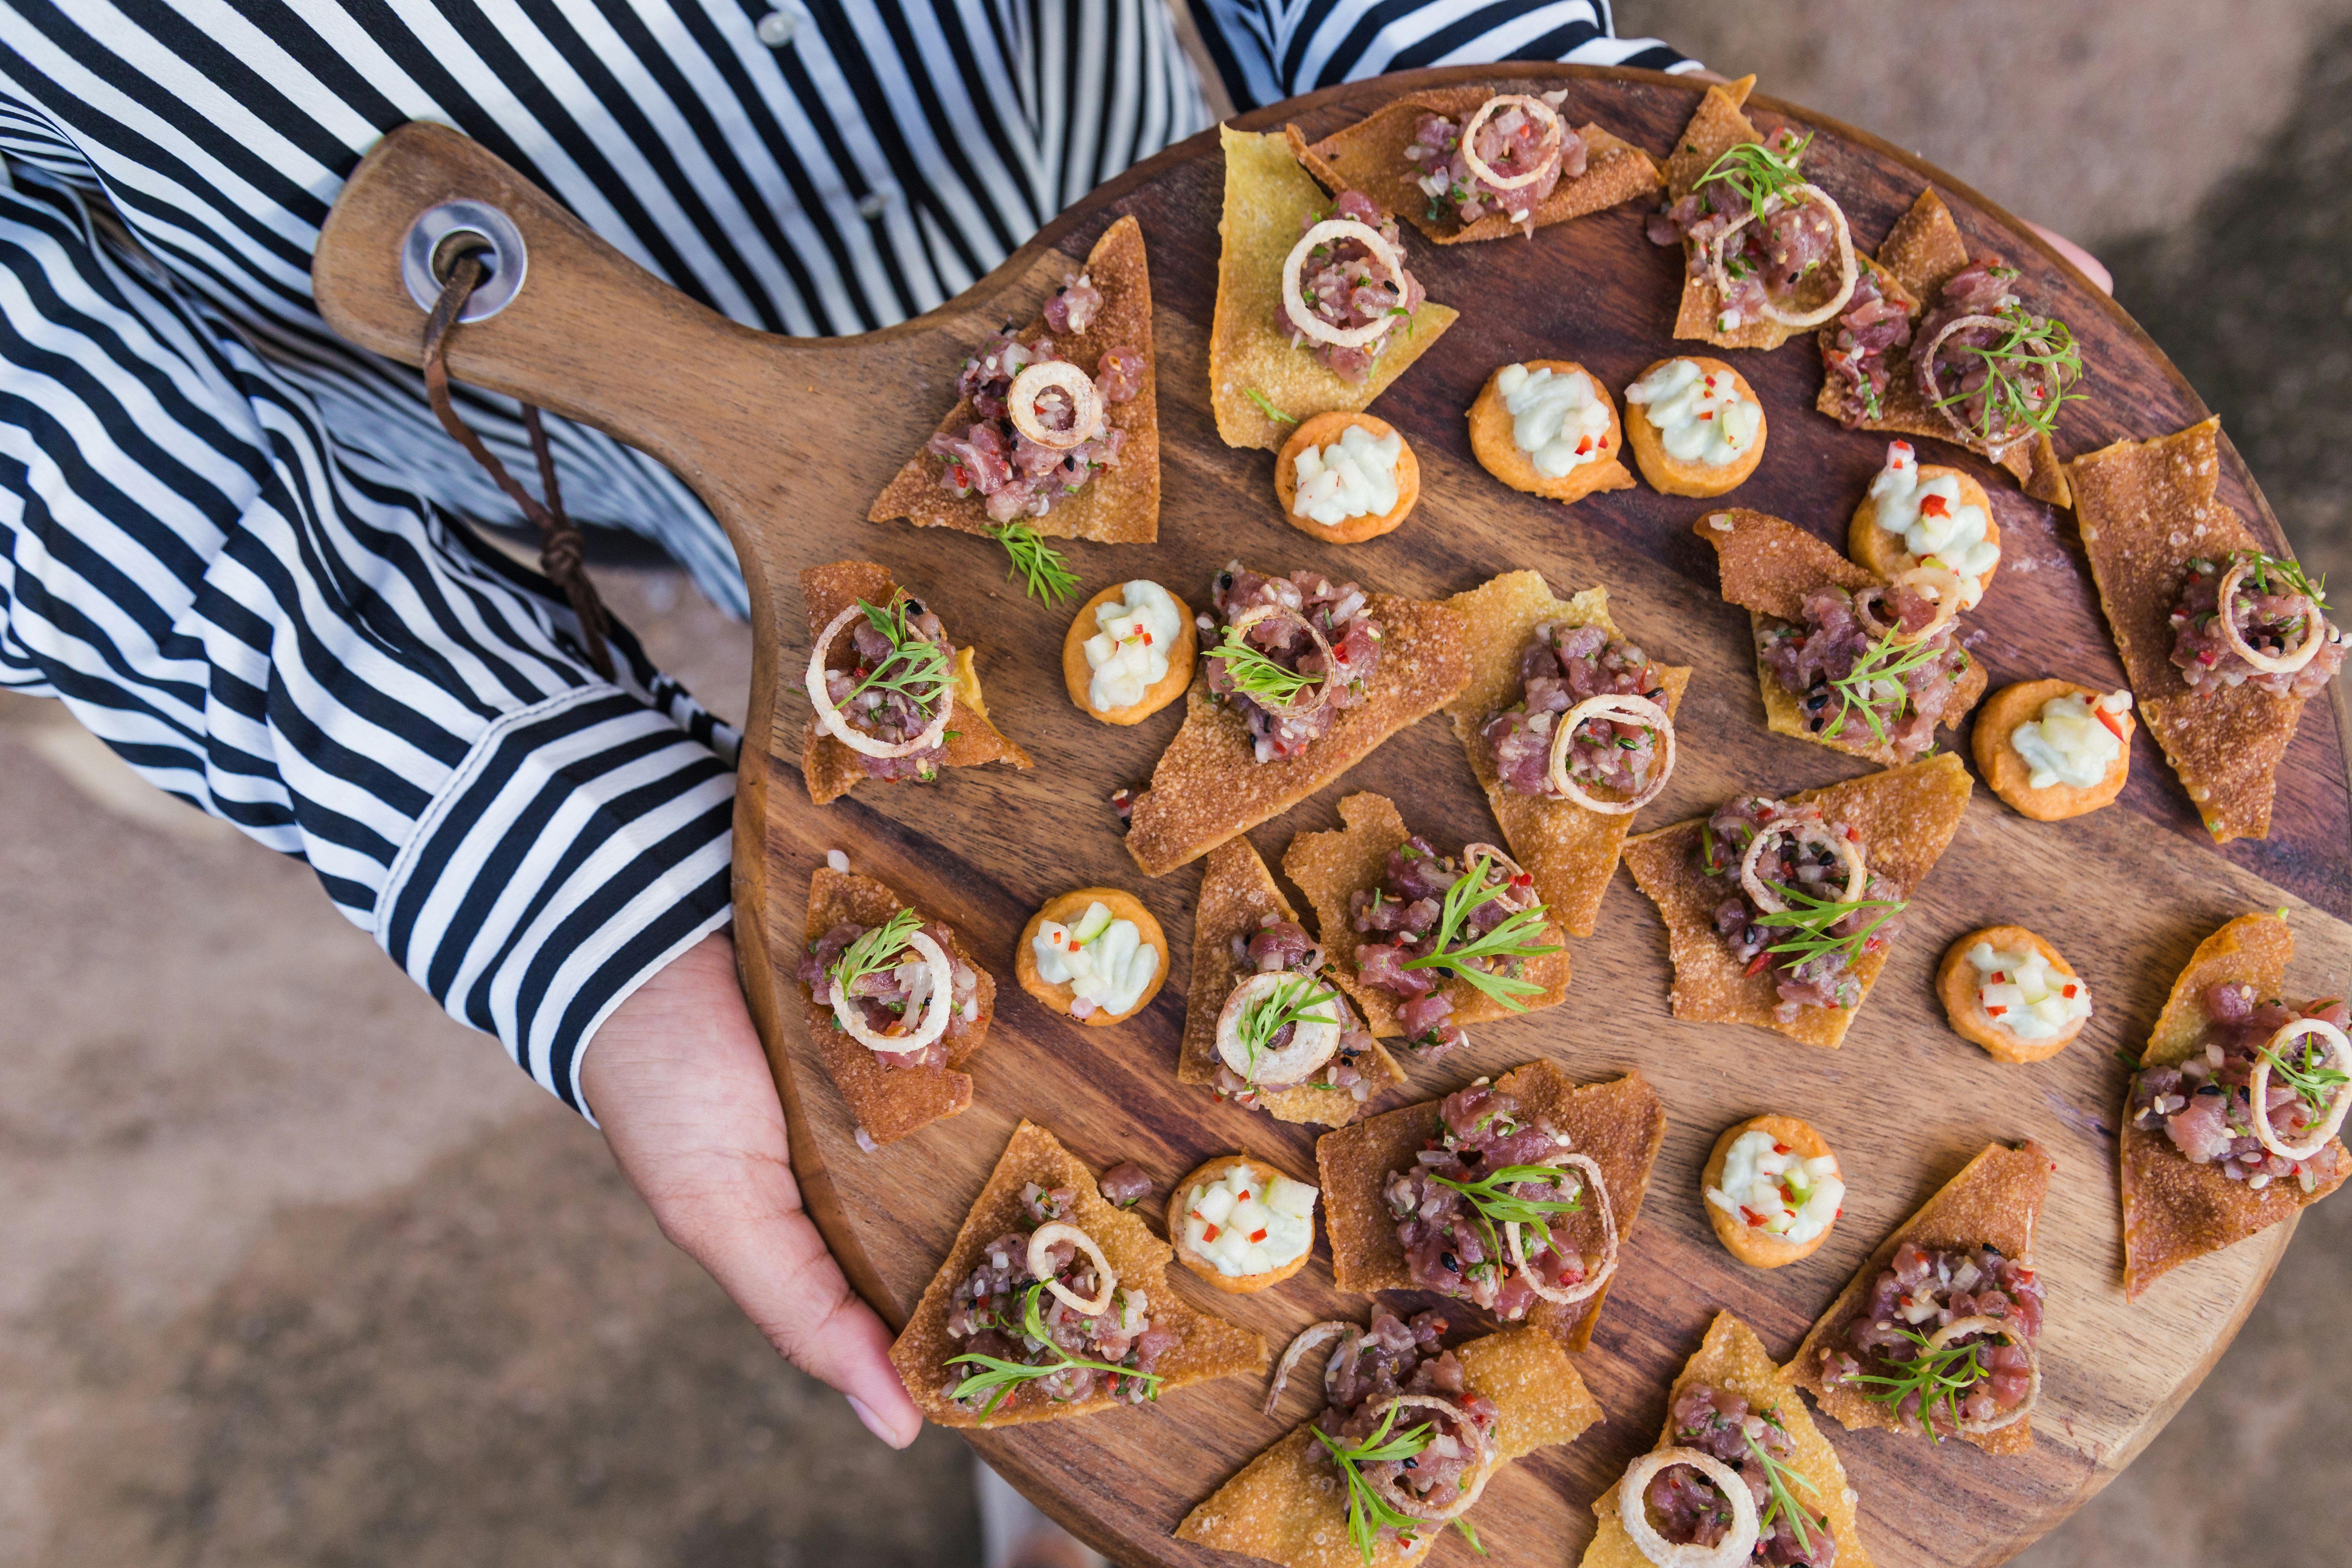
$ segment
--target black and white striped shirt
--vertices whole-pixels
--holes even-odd
[[[1132,162],[1210,124],[1202,93],[1162,0],[13,0],[0,18],[0,687],[58,698],[151,780],[314,868],[331,900],[458,1019],[496,1034],[538,1081],[577,1108],[582,1045],[640,981],[727,919],[734,734],[615,634],[616,681],[593,674],[560,594],[477,540],[462,518],[515,522],[514,510],[432,420],[417,373],[351,348],[324,328],[309,290],[317,233],[351,169],[385,131],[416,118],[450,123],[519,168],[647,270],[740,322],[793,335],[863,331],[929,309],[977,280],[1058,210]],[[1605,0],[1193,0],[1192,14],[1230,96],[1244,108],[1391,68],[1510,58],[1680,65],[1663,45],[1615,38]],[[563,491],[577,515],[657,541],[716,602],[741,614],[745,589],[727,540],[692,493],[659,465],[597,433],[551,419]],[[531,471],[513,405],[461,390],[461,409],[510,468]]]

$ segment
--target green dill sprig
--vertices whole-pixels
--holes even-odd
[[[927,714],[954,681],[946,643],[923,636],[913,627],[908,609],[911,601],[902,595],[884,608],[861,599],[856,603],[870,626],[891,644],[891,652],[879,660],[858,682],[842,705],[868,690],[901,693]]]
[[[1246,388],[1244,395],[1270,418],[1280,423],[1294,425],[1298,423],[1297,418],[1286,413],[1274,405],[1265,395],[1255,388]]]
[[[2294,561],[2272,556],[2261,552],[2249,550],[2234,552],[2230,559],[2232,563],[2243,563],[2248,570],[2241,579],[2241,588],[2250,585],[2253,592],[2263,594],[2273,593],[2270,579],[2273,573],[2281,579],[2286,591],[2307,598],[2319,611],[2326,610],[2324,574],[2315,581],[2307,576],[2300,564]]]
[[[1798,164],[1813,138],[1811,133],[1792,142],[1785,131],[1779,137],[1780,147],[1765,142],[1742,142],[1727,149],[1691,186],[1694,192],[1717,182],[1748,205],[1753,217],[1761,219],[1774,197],[1785,201],[1790,189],[1807,182]]]
[[[2013,300],[1996,312],[2007,329],[2000,342],[1988,345],[1960,344],[1948,340],[1936,353],[1974,357],[1986,372],[1982,385],[1935,400],[1939,410],[1981,398],[1975,432],[1981,440],[2013,439],[2032,433],[2054,435],[2060,407],[2067,401],[2080,400],[2084,395],[2064,390],[2084,374],[2081,350],[2068,326],[2055,318],[2033,316]]]
[[[983,1423],[1005,1399],[1027,1382],[1073,1369],[1094,1370],[1140,1381],[1149,1397],[1156,1402],[1162,1375],[1071,1356],[1052,1340],[1040,1314],[1039,1302],[1045,1285],[1040,1282],[1031,1285],[1024,1297],[1024,1332],[1058,1358],[1051,1363],[1032,1365],[971,1352],[948,1359],[947,1366],[971,1364],[982,1368],[960,1383],[950,1396],[960,1403],[985,1392],[992,1396],[978,1415]]]
[[[1360,1474],[1360,1466],[1371,1463],[1400,1462],[1416,1458],[1427,1447],[1433,1435],[1432,1426],[1424,1425],[1391,1436],[1397,1409],[1391,1406],[1374,1431],[1357,1443],[1335,1438],[1311,1425],[1307,1429],[1324,1447],[1342,1474],[1349,1493],[1348,1518],[1349,1535],[1365,1563],[1372,1561],[1377,1546],[1379,1531],[1383,1527],[1396,1529],[1407,1543],[1430,1523],[1399,1512],[1375,1491]],[[1454,1521],[1455,1527],[1482,1556],[1486,1552],[1465,1519]]]
[[[1760,1465],[1768,1483],[1769,1503],[1759,1521],[1759,1534],[1768,1538],[1777,1519],[1785,1517],[1790,1521],[1802,1552],[1809,1561],[1813,1553],[1812,1532],[1823,1527],[1798,1502],[1787,1485],[1791,1479],[1817,1498],[1820,1492],[1813,1480],[1780,1461],[1743,1428],[1742,1439]],[[1768,1412],[1762,1418],[1778,1427],[1780,1424]]]
[[[1461,1194],[1471,1205],[1484,1232],[1491,1256],[1501,1257],[1503,1253],[1496,1228],[1512,1224],[1548,1226],[1549,1216],[1581,1212],[1581,1188],[1566,1199],[1529,1198],[1506,1189],[1528,1183],[1559,1184],[1563,1174],[1558,1168],[1537,1165],[1516,1165],[1500,1168],[1477,1182],[1458,1182],[1430,1172],[1429,1179]]]
[[[1207,657],[1219,660],[1234,689],[1277,714],[1291,708],[1307,689],[1321,683],[1328,677],[1307,674],[1286,666],[1249,643],[1244,631],[1228,625],[1218,646],[1209,650]]]
[[[2306,1037],[2301,1042],[2300,1060],[2293,1065],[2271,1050],[2267,1044],[2256,1047],[2258,1054],[2270,1064],[2273,1073],[2316,1111],[2326,1112],[2336,1090],[2352,1079],[2346,1072],[2332,1067],[2315,1067],[2313,1058],[2317,1046]]]
[[[1003,545],[1012,561],[1008,580],[1017,577],[1024,581],[1025,595],[1056,605],[1081,584],[1078,576],[1068,569],[1062,554],[1046,544],[1032,527],[1017,521],[992,527],[990,534]]]
[[[1906,1329],[1896,1331],[1919,1346],[1921,1353],[1915,1361],[1887,1363],[1897,1370],[1892,1374],[1856,1373],[1843,1377],[1843,1382],[1874,1385],[1859,1391],[1864,1397],[1885,1405],[1899,1415],[1901,1404],[1915,1394],[1919,1397],[1919,1420],[1933,1440],[1942,1441],[1931,1412],[1941,1405],[1955,1430],[1959,1423],[1959,1399],[1990,1372],[1977,1356],[1977,1344],[1956,1344],[1932,1350],[1928,1337]]]
[[[920,919],[910,908],[897,910],[883,925],[866,930],[844,949],[827,972],[840,996],[847,998],[856,981],[895,964],[921,924]]]
[[[1764,930],[1793,931],[1792,936],[1764,950],[1769,953],[1799,955],[1792,962],[1832,952],[1843,953],[1850,962],[1859,957],[1871,936],[1907,909],[1907,900],[1897,899],[1825,900],[1777,882],[1771,884],[1790,906],[1778,913],[1759,913],[1754,924]],[[1832,928],[1853,914],[1872,910],[1879,912],[1860,930],[1843,937],[1832,934]]]
[[[1858,710],[1870,726],[1875,740],[1884,744],[1887,737],[1885,724],[1875,709],[1878,700],[1870,689],[1879,681],[1892,681],[1896,689],[1895,715],[1898,717],[1910,707],[1910,695],[1901,678],[1941,657],[1945,647],[1933,639],[1907,647],[1897,644],[1893,630],[1883,635],[1844,675],[1829,682],[1840,703],[1838,712],[1823,732],[1832,739],[1842,734],[1848,716]]]
[[[1308,1021],[1339,1023],[1334,1012],[1319,1010],[1339,1000],[1336,991],[1318,987],[1305,976],[1297,976],[1244,1006],[1237,1024],[1237,1032],[1250,1064],[1249,1076],[1254,1081],[1260,1054],[1284,1027]]]
[[[1540,994],[1543,986],[1522,976],[1483,967],[1489,963],[1510,964],[1559,952],[1559,945],[1539,943],[1549,909],[1543,903],[1517,911],[1483,934],[1465,941],[1459,940],[1472,912],[1507,891],[1508,880],[1489,883],[1486,879],[1494,861],[1483,855],[1448,888],[1430,952],[1402,963],[1406,969],[1433,969],[1467,982],[1490,999],[1513,1011],[1526,1011],[1524,997]]]

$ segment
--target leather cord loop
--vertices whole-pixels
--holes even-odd
[[[539,408],[527,403],[521,405],[522,419],[536,459],[545,500],[533,499],[457,414],[448,389],[445,342],[467,300],[486,277],[479,251],[467,251],[457,258],[428,318],[424,341],[423,365],[429,402],[444,429],[468,452],[539,531],[541,571],[562,591],[577,619],[587,659],[601,678],[613,679],[614,668],[606,641],[611,620],[585,568],[585,539],[562,509],[552,456]]]

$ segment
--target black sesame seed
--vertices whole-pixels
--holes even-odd
[[[1449,1272],[1459,1273],[1461,1266],[1455,1254],[1449,1250],[1441,1255],[1441,1264]]]

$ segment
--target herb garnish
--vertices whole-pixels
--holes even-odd
[[[2317,1045],[2306,1037],[2301,1042],[2300,1060],[2292,1065],[2263,1045],[2256,1047],[2257,1053],[2271,1065],[2273,1073],[2315,1110],[2326,1111],[2334,1091],[2352,1079],[2346,1072],[2332,1067],[2314,1067],[2313,1058]]]
[[[1505,1189],[1525,1183],[1559,1184],[1563,1173],[1553,1166],[1515,1165],[1500,1168],[1476,1182],[1459,1182],[1428,1172],[1429,1179],[1461,1194],[1471,1205],[1481,1222],[1491,1253],[1498,1256],[1503,1252],[1496,1232],[1498,1226],[1513,1224],[1548,1226],[1549,1215],[1581,1212],[1580,1191],[1567,1199],[1528,1198]]]
[[[2084,374],[2080,348],[2064,321],[2032,315],[2013,300],[1995,312],[2009,329],[2000,342],[1990,345],[1961,344],[1947,340],[1937,354],[1973,355],[1986,373],[1982,384],[1935,400],[1938,409],[1981,398],[1976,434],[1988,444],[1999,437],[2016,438],[2029,433],[2054,434],[2060,405],[2085,395],[2063,390]],[[2002,421],[1996,426],[1996,409]]]
[[[838,994],[846,1000],[856,981],[895,964],[899,954],[908,948],[912,935],[920,929],[921,920],[911,909],[899,909],[882,925],[866,930],[844,949],[827,972]]]
[[[2242,588],[2250,584],[2253,592],[2266,594],[2273,593],[2270,581],[2270,574],[2276,573],[2284,582],[2286,591],[2307,598],[2318,609],[2326,611],[2325,575],[2315,581],[2307,576],[2298,562],[2273,557],[2261,552],[2248,550],[2234,552],[2231,558],[2232,563],[2243,562],[2248,569],[2241,580]]]
[[[856,602],[869,625],[891,644],[892,650],[866,673],[849,695],[850,700],[870,689],[899,693],[927,713],[953,682],[946,643],[922,635],[914,628],[908,613],[911,601],[902,595],[885,609],[862,599]]]
[[[1249,1058],[1251,1079],[1254,1082],[1260,1054],[1284,1027],[1309,1021],[1339,1024],[1334,1013],[1319,1010],[1339,999],[1336,991],[1318,988],[1305,976],[1296,976],[1267,994],[1245,1005],[1237,1024],[1237,1033]]]
[[[1307,1429],[1328,1450],[1349,1489],[1349,1533],[1365,1563],[1372,1561],[1381,1527],[1394,1528],[1407,1542],[1430,1523],[1401,1513],[1371,1489],[1357,1468],[1362,1464],[1402,1461],[1415,1458],[1427,1447],[1434,1433],[1427,1424],[1391,1437],[1397,1409],[1391,1407],[1374,1431],[1357,1443],[1335,1438],[1311,1424]],[[1486,1554],[1466,1520],[1458,1519],[1453,1522],[1477,1551]]]
[[[1245,632],[1228,625],[1221,643],[1206,656],[1220,661],[1235,691],[1247,695],[1270,710],[1278,713],[1292,707],[1304,690],[1328,679],[1324,676],[1311,675],[1288,668],[1247,642]]]
[[[1055,605],[1079,586],[1080,579],[1068,569],[1061,553],[1048,546],[1031,526],[1017,521],[997,525],[989,531],[1005,549],[1013,563],[1007,579],[1018,576],[1024,580],[1025,595]]]
[[[1029,1286],[1024,1300],[1023,1328],[1026,1335],[1059,1358],[1051,1363],[1032,1365],[971,1352],[948,1359],[947,1365],[976,1364],[985,1369],[970,1375],[958,1384],[950,1396],[960,1403],[986,1391],[992,1396],[978,1415],[982,1422],[1024,1383],[1072,1369],[1094,1370],[1140,1381],[1150,1399],[1156,1401],[1162,1375],[1071,1356],[1053,1341],[1039,1313],[1039,1300],[1045,1287],[1042,1281]]]
[[[1818,1498],[1819,1492],[1811,1479],[1782,1463],[1743,1429],[1742,1439],[1759,1463],[1767,1479],[1769,1501],[1759,1521],[1759,1535],[1769,1537],[1776,1519],[1785,1517],[1790,1521],[1801,1551],[1809,1561],[1813,1553],[1812,1532],[1822,1526],[1800,1505],[1786,1485],[1791,1479]],[[1780,1423],[1769,1412],[1762,1418],[1779,1428]]]
[[[1946,649],[1933,639],[1907,647],[1896,644],[1894,630],[1883,635],[1843,676],[1829,682],[1839,700],[1839,710],[1823,733],[1832,738],[1842,735],[1848,714],[1858,710],[1870,726],[1876,741],[1884,744],[1887,738],[1885,724],[1874,709],[1877,700],[1869,689],[1878,681],[1891,681],[1896,686],[1895,716],[1900,717],[1910,706],[1910,695],[1901,678],[1941,657]]]
[[[1434,969],[1466,982],[1489,998],[1514,1011],[1526,1011],[1524,997],[1542,993],[1543,986],[1522,976],[1480,966],[1486,963],[1513,963],[1561,951],[1558,944],[1543,945],[1537,941],[1545,926],[1549,908],[1541,903],[1514,913],[1482,935],[1457,942],[1472,912],[1509,890],[1509,880],[1489,883],[1486,878],[1495,862],[1484,854],[1447,890],[1430,951],[1402,964],[1404,969]]]
[[[1843,1382],[1878,1385],[1858,1391],[1865,1397],[1888,1405],[1898,1413],[1903,1401],[1916,1394],[1919,1400],[1919,1418],[1927,1434],[1938,1443],[1942,1439],[1931,1414],[1937,1405],[1943,1405],[1955,1429],[1959,1422],[1958,1398],[1990,1373],[1979,1359],[1975,1343],[1948,1345],[1939,1350],[1931,1348],[1928,1337],[1905,1328],[1896,1331],[1920,1347],[1920,1357],[1911,1362],[1888,1362],[1897,1370],[1894,1375],[1863,1373],[1848,1374]]]
[[[1753,216],[1761,219],[1774,198],[1785,201],[1791,188],[1807,182],[1797,163],[1813,138],[1811,133],[1792,142],[1785,130],[1776,138],[1780,147],[1763,142],[1738,143],[1726,150],[1693,184],[1694,193],[1711,183],[1720,183],[1748,206]]]
[[[1775,882],[1773,886],[1790,906],[1778,913],[1759,913],[1754,923],[1761,929],[1793,931],[1791,938],[1766,948],[1769,953],[1801,955],[1795,960],[1839,952],[1850,962],[1859,958],[1872,935],[1907,908],[1907,900],[1895,899],[1831,900]],[[1832,934],[1831,929],[1848,917],[1867,910],[1880,911],[1860,930],[1843,937]]]
[[[1280,423],[1295,425],[1298,423],[1297,417],[1286,414],[1275,405],[1267,397],[1255,388],[1246,388],[1244,395],[1270,418]],[[1306,301],[1311,305],[1315,301],[1310,298]]]

